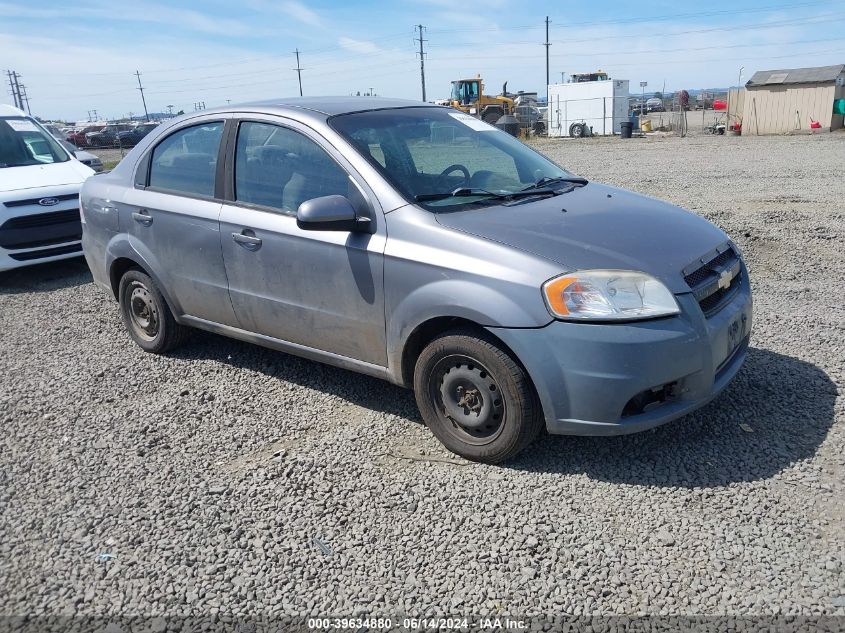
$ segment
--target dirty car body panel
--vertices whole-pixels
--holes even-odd
[[[431,323],[451,320],[487,330],[523,365],[538,395],[549,432],[594,435],[629,433],[665,423],[708,403],[735,376],[748,350],[752,317],[750,282],[739,250],[721,230],[698,216],[661,201],[611,187],[573,180],[532,197],[499,199],[495,168],[461,175],[440,145],[468,152],[499,132],[463,119],[447,108],[389,99],[317,98],[258,103],[214,110],[175,119],[148,134],[112,172],[89,179],[82,193],[84,251],[97,283],[114,293],[116,262],[134,262],[157,280],[176,321],[409,385],[409,354],[416,336]],[[549,279],[594,269],[638,271],[659,282],[677,304],[676,312],[658,317],[592,322],[562,318],[552,311],[542,291]],[[150,163],[158,145],[181,130],[215,121],[226,122],[215,161],[213,194],[176,199],[149,184]],[[314,151],[349,178],[342,187],[366,229],[350,231],[309,231],[299,227],[295,208],[310,177],[303,166]],[[403,125],[413,125],[414,117],[433,122],[429,133],[395,144],[355,120],[376,120],[379,112]],[[421,202],[408,195],[411,187],[422,182],[428,194],[447,185],[484,191],[465,205]],[[267,149],[259,132],[273,136],[275,127],[306,139],[308,148],[279,153]],[[270,166],[281,174],[279,190],[262,189],[249,199],[247,176]],[[415,167],[410,152],[428,142],[436,168]],[[467,128],[465,142],[454,142],[454,119]],[[518,169],[510,178],[528,184],[538,177]],[[511,141],[497,138],[494,144],[508,151]]]

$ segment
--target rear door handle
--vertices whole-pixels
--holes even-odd
[[[145,209],[141,211],[131,213],[134,220],[143,226],[149,226],[153,223],[153,219]]]
[[[256,251],[262,246],[262,240],[254,235],[255,233],[251,229],[245,229],[240,233],[232,233],[232,237],[234,241],[244,248],[251,251]]]

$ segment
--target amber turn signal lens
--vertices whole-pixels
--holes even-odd
[[[569,311],[564,300],[564,290],[579,281],[576,277],[560,277],[548,283],[543,287],[548,305],[557,315],[568,315]]]

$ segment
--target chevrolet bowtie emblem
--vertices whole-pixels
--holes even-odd
[[[734,274],[732,270],[725,270],[720,273],[718,281],[718,288],[724,290],[730,287]]]

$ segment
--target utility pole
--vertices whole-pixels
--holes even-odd
[[[20,93],[20,98],[22,106],[21,109],[23,109],[23,105],[25,102],[27,112],[31,117],[31,112],[28,95],[27,94],[25,85],[21,84],[19,87]]]
[[[139,90],[141,94],[143,106],[144,107],[145,115],[146,120],[149,122],[149,115],[148,113],[140,77],[140,73],[137,69],[135,74],[138,80],[139,86]]]
[[[298,75],[299,89],[300,95],[302,98],[303,94],[301,76],[301,72],[303,69],[300,64],[300,56],[299,58],[300,53],[297,47],[295,51],[297,66],[294,70],[296,70]]]
[[[23,106],[20,103],[19,96],[15,84],[15,78],[16,72],[9,70],[6,71],[10,87],[11,93],[15,107],[20,109]]]
[[[420,47],[419,53],[420,59],[421,85],[422,101],[426,102],[426,86],[425,82],[424,59],[425,54],[423,45],[425,40],[423,37],[424,26],[420,24],[414,28],[419,31],[419,37],[418,39]]]
[[[561,71],[561,84],[565,83],[565,79],[564,81],[565,76],[565,72],[563,71]]]
[[[20,85],[18,80],[21,76],[16,72],[12,70],[12,77],[14,81],[14,92],[16,96],[16,104],[19,109],[23,109],[24,105],[21,93]]]
[[[548,16],[546,16],[545,20],[546,40],[544,44],[546,51],[546,102],[548,105],[549,96],[548,87],[550,79],[549,60],[549,48],[551,44],[549,40],[549,28],[550,20]]]
[[[171,118],[173,117],[173,110],[174,106],[172,105],[167,105],[168,113]]]

